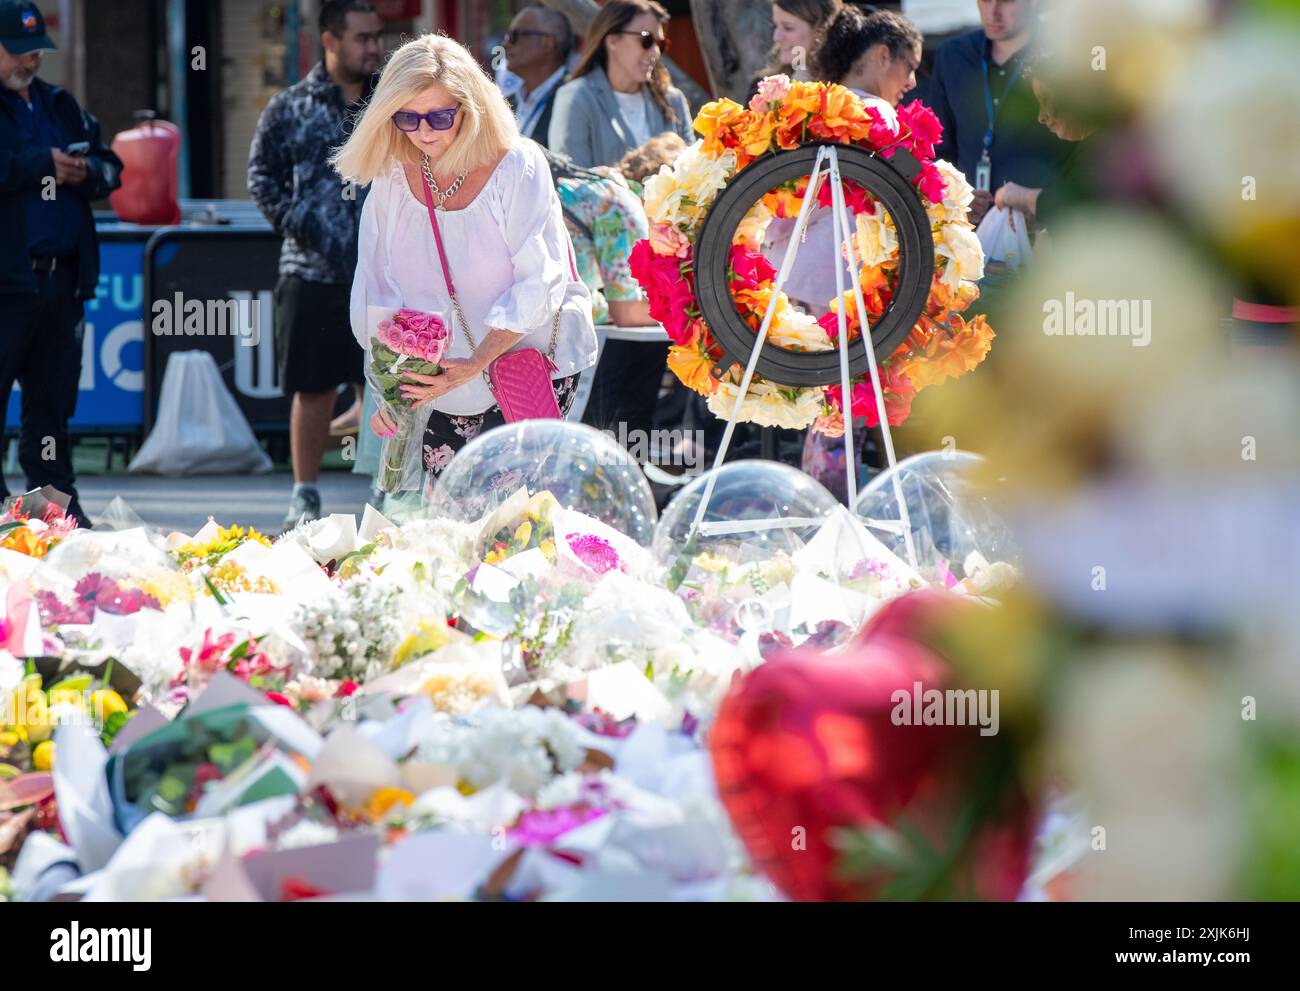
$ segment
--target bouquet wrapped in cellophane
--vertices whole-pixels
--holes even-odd
[[[440,363],[450,343],[450,330],[441,316],[409,309],[384,309],[370,307],[368,311],[372,329],[367,355],[366,374],[380,404],[388,409],[397,425],[395,432],[382,439],[378,485],[385,493],[419,487],[422,477],[421,451],[424,418],[411,408],[411,400],[400,392],[402,385],[411,383],[405,374],[437,375],[440,371]]]

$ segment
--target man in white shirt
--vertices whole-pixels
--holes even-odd
[[[503,45],[509,70],[523,80],[522,87],[509,97],[522,133],[546,146],[555,94],[567,75],[567,62],[574,43],[573,31],[566,17],[560,12],[534,4],[524,8],[517,14],[505,36]]]

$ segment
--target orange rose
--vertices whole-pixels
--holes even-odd
[[[702,335],[697,327],[686,345],[671,345],[668,353],[667,366],[679,379],[684,385],[703,396],[710,396],[716,391],[717,383],[710,373],[715,363],[713,359],[701,345]]]
[[[735,290],[732,294],[738,310],[751,328],[757,332],[765,315],[773,294],[773,286],[769,283],[765,283],[755,288]],[[773,324],[780,320],[789,306],[789,301],[784,292],[777,297],[773,320]]]
[[[770,149],[776,122],[772,113],[757,114],[750,112],[737,133],[741,147],[750,160],[766,153]],[[738,166],[743,167],[740,163],[740,154],[738,150]]]
[[[722,154],[726,149],[738,147],[739,142],[734,133],[735,129],[741,125],[748,112],[743,107],[733,101],[724,98],[705,105],[697,115],[693,123],[694,129],[704,137],[703,151],[712,158]]]
[[[862,140],[868,136],[872,124],[860,100],[846,88],[838,84],[831,84],[822,91],[816,117],[809,122],[809,133],[819,138],[845,143]]]
[[[775,139],[780,149],[789,150],[798,147],[803,141],[805,126],[809,117],[820,110],[822,84],[795,81],[791,84],[790,91],[782,105],[775,112],[776,122]]]

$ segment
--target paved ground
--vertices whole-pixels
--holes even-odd
[[[261,531],[276,535],[288,505],[293,478],[286,472],[256,476],[187,477],[175,479],[121,474],[93,476],[84,474],[78,481],[83,505],[91,519],[96,522],[114,497],[120,495],[131,509],[148,524],[166,530],[176,529],[191,533],[203,525],[211,515],[224,524],[252,525]],[[348,512],[360,515],[369,491],[369,479],[349,472],[337,471],[323,473],[320,483],[324,512]],[[11,494],[23,491],[23,479],[10,477],[7,481]]]

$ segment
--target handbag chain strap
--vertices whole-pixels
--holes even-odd
[[[460,306],[443,245],[440,231],[433,204],[433,195],[429,184],[428,175],[422,171],[426,205],[434,235],[440,262],[453,307],[455,318],[459,320],[464,336],[469,344],[472,353],[477,350],[477,345],[470,331],[469,325]],[[553,364],[557,346],[559,326],[563,306],[556,308],[552,323],[547,357]],[[482,373],[484,379],[491,388],[491,381],[487,368]]]

